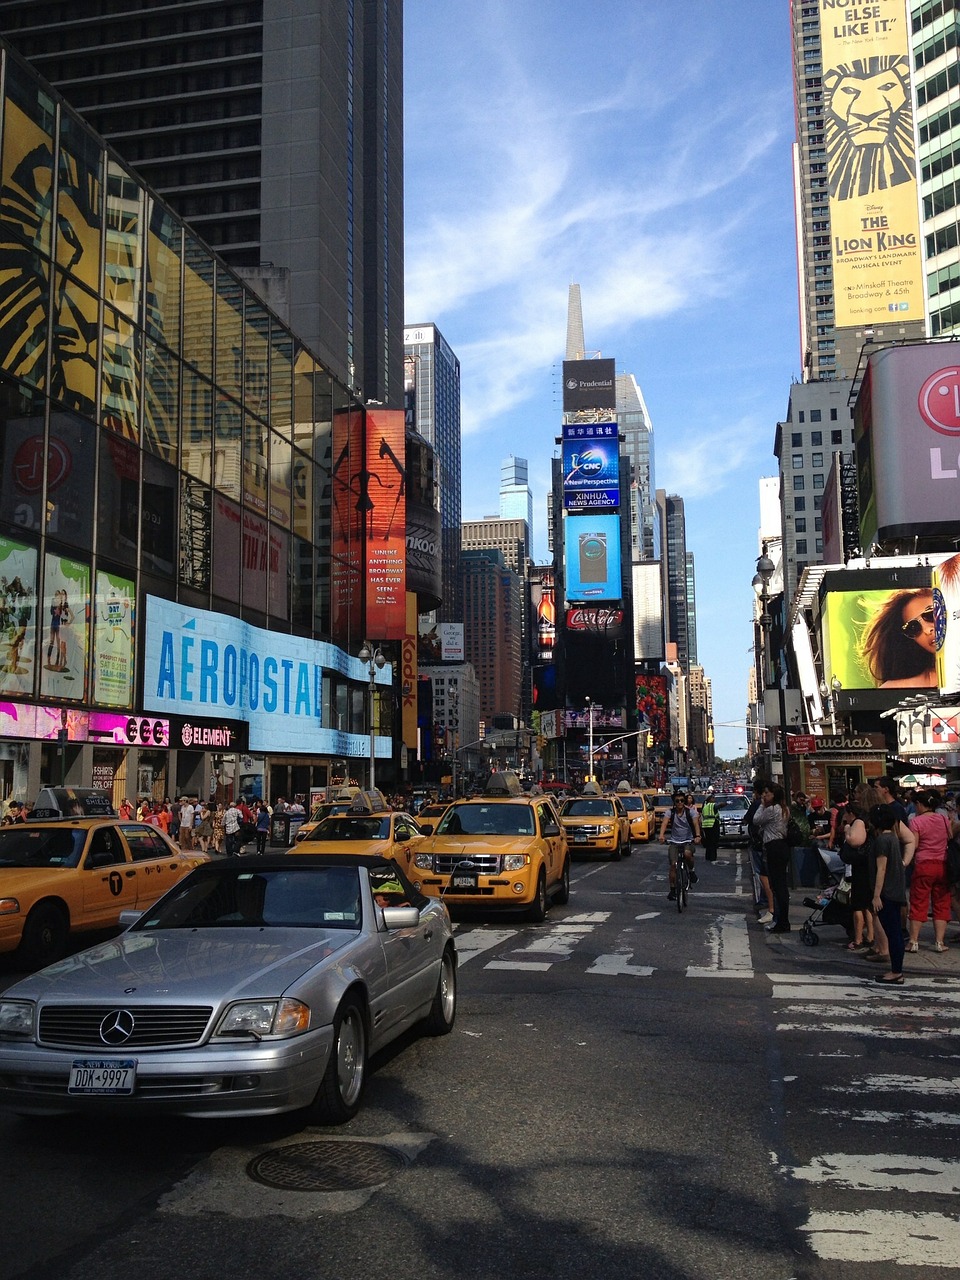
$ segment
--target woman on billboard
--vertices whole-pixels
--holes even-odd
[[[859,643],[859,655],[878,687],[937,687],[934,601],[932,588],[903,589],[892,593],[864,628]]]

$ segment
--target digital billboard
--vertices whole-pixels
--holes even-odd
[[[933,342],[881,349],[870,356],[854,411],[858,485],[861,506],[860,529],[862,546],[921,535],[948,535],[955,530],[958,516],[958,477],[960,473],[960,364],[955,357],[954,345]]]
[[[886,709],[903,700],[905,689],[935,689],[937,685],[937,627],[932,574],[930,567],[843,571],[825,574],[821,587],[821,617],[825,679],[834,696],[834,711]]]
[[[616,409],[615,361],[610,359],[563,361],[562,371],[563,385],[563,413],[597,409]]]
[[[859,326],[895,320],[922,321],[925,315],[910,71],[909,32],[903,0],[877,0],[856,10],[839,7],[823,14],[820,26],[823,72],[825,147],[828,180],[836,325]]]
[[[613,424],[589,424],[605,429],[595,434],[589,428],[575,438],[568,438],[566,428],[562,443],[563,499],[565,509],[611,509],[619,506],[619,438],[617,426]]]
[[[621,599],[620,515],[592,514],[588,515],[567,515],[564,520],[565,571],[566,599],[570,603],[617,600]]]
[[[405,576],[406,538],[406,482],[404,413],[400,410],[369,409],[366,416],[366,465],[362,474],[365,492],[361,492],[365,515],[366,577],[366,632],[373,639],[404,639],[406,625]]]
[[[960,691],[960,555],[956,555],[941,563],[934,572],[934,600],[939,646],[937,654],[937,672],[939,689],[944,693],[955,693]]]

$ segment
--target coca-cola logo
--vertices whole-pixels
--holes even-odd
[[[592,608],[575,608],[567,611],[566,625],[569,630],[605,630],[611,627],[621,625],[624,617],[623,611],[616,609]]]

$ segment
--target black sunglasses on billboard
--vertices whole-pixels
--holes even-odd
[[[920,615],[902,624],[901,630],[907,638],[914,639],[918,637],[922,632],[923,628],[922,623],[933,626],[935,621],[934,609],[932,605],[924,609]]]

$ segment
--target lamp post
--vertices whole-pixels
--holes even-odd
[[[585,699],[588,712],[588,768],[587,781],[593,781],[594,773],[593,757],[594,753],[593,720],[593,701],[588,697]]]
[[[386,664],[386,659],[379,647],[372,649],[366,640],[358,655],[359,661],[368,667],[369,677],[369,729],[370,745],[369,768],[369,786],[372,791],[375,787],[375,735],[374,714],[375,680],[376,671],[383,668]]]
[[[761,606],[760,624],[763,641],[763,681],[765,689],[777,686],[779,720],[777,738],[781,770],[781,778],[786,798],[789,803],[789,783],[786,762],[785,735],[785,700],[779,660],[775,664],[772,649],[772,620],[769,610],[769,599],[768,588],[776,567],[768,554],[768,546],[765,540],[762,545],[762,552],[756,563],[756,572],[751,582]],[[768,727],[768,746],[771,778],[773,773],[773,754]]]

